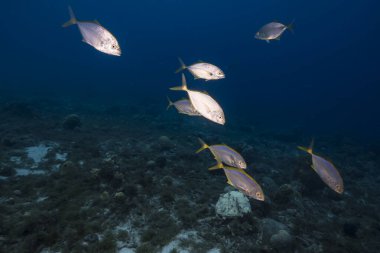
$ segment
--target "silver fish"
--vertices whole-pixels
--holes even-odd
[[[244,170],[231,167],[226,167],[222,166],[223,169],[227,178],[227,183],[234,187],[244,194],[248,196],[257,200],[264,201],[265,197],[263,191],[261,187],[251,176],[247,174]]]
[[[185,76],[182,73],[182,86],[170,88],[172,90],[182,90],[187,92],[191,103],[198,112],[204,117],[216,123],[223,125],[225,124],[225,119],[223,110],[220,106],[212,97],[207,94],[203,92],[191,90],[188,90]]]
[[[293,21],[291,24],[287,25],[282,24],[277,22],[272,22],[267,24],[260,28],[260,30],[255,34],[255,38],[260,40],[264,40],[268,42],[268,44],[270,40],[280,40],[280,38],[284,31],[288,29],[293,32]]]
[[[175,102],[173,102],[168,98],[167,97],[169,104],[167,107],[168,110],[171,106],[174,106],[177,110],[180,113],[185,114],[191,116],[201,116],[201,114],[197,111],[196,110],[188,99],[182,99]]]
[[[317,173],[324,183],[330,187],[331,189],[340,194],[342,194],[344,190],[343,180],[338,171],[332,163],[323,158],[319,156],[314,154],[312,149],[312,145],[311,144],[309,148],[299,146],[298,148],[308,153],[312,156],[312,166],[313,170]]]
[[[177,73],[186,69],[188,69],[195,79],[203,79],[207,81],[210,80],[216,80],[225,78],[225,75],[223,71],[218,67],[212,64],[203,62],[196,63],[189,66],[186,66],[180,57],[179,59],[181,66],[176,72]]]
[[[84,42],[90,45],[99,51],[110,55],[119,56],[121,55],[121,50],[117,40],[107,29],[100,25],[98,21],[78,21],[75,16],[73,11],[69,5],[70,20],[63,24],[63,27],[67,27],[74,24],[78,25],[80,31]]]
[[[223,144],[215,145],[210,145],[206,144],[203,140],[199,138],[200,144],[201,142],[202,147],[195,152],[198,153],[208,148],[214,156],[217,161],[220,161],[229,166],[236,167],[234,168],[246,169],[247,165],[243,157],[236,151],[228,146]],[[219,169],[218,165],[212,167],[208,170]]]

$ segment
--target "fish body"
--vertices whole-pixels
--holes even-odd
[[[121,50],[117,40],[110,32],[96,21],[78,21],[75,16],[70,6],[69,8],[70,20],[62,26],[65,27],[76,24],[77,25],[82,36],[84,42],[90,45],[99,51],[110,55],[119,56],[121,55]]]
[[[203,150],[208,148],[214,156],[217,161],[220,161],[225,164],[229,166],[241,169],[246,169],[247,165],[243,157],[236,151],[230,147],[226,145],[222,144],[216,145],[207,145],[203,140],[199,139],[201,143],[202,147],[198,150],[197,149],[197,153],[201,152]],[[219,168],[217,164],[216,166],[210,168],[210,170]]]
[[[207,94],[203,92],[191,90],[187,88],[186,80],[184,74],[182,74],[182,87],[174,87],[170,90],[182,90],[188,92],[189,99],[196,110],[198,112],[204,117],[216,123],[223,125],[225,124],[225,118],[223,110],[220,106],[212,97]]]
[[[179,58],[181,65],[180,69],[177,70],[177,72],[184,71],[182,70],[188,69],[190,73],[194,76],[195,79],[203,79],[207,81],[210,80],[216,80],[225,78],[225,75],[223,71],[218,67],[212,64],[203,62],[196,63],[189,66],[186,66],[183,61]]]
[[[223,169],[227,178],[227,183],[234,187],[244,194],[248,196],[257,200],[264,201],[265,199],[263,191],[261,187],[251,176],[247,174],[244,170],[235,168],[227,167],[223,167]]]
[[[168,97],[169,104],[167,109],[172,106],[174,106],[177,110],[179,113],[184,114],[191,116],[201,116],[201,114],[196,110],[188,99],[182,99],[175,102],[170,101],[170,100]]]
[[[313,169],[319,176],[324,183],[337,193],[342,194],[344,190],[344,187],[343,180],[340,174],[333,164],[320,156],[314,154],[312,150],[312,144],[309,148],[301,147],[298,148],[308,153],[312,156],[312,167]]]
[[[260,40],[264,40],[268,42],[271,40],[279,40],[281,36],[287,29],[292,30],[292,28],[293,24],[285,25],[281,23],[277,22],[272,22],[270,23],[269,23],[260,28],[258,32],[255,34],[255,38]]]
[[[329,186],[330,188],[340,194],[343,193],[344,189],[343,181],[338,171],[332,163],[317,155],[311,154],[312,156],[312,167],[317,174],[319,175],[323,182]]]

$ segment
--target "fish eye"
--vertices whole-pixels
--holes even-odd
[[[114,43],[112,46],[112,49],[116,49],[116,45]]]
[[[256,192],[256,194],[255,194],[258,199],[261,199],[262,198],[262,194],[260,192]]]

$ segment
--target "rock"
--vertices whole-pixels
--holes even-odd
[[[94,243],[99,241],[99,239],[98,235],[93,233],[94,234],[89,234],[85,236],[83,240],[88,243]]]
[[[125,195],[123,192],[117,192],[116,194],[115,192],[114,198],[117,200],[124,200],[126,196]]]
[[[291,246],[293,242],[293,237],[285,230],[280,230],[278,233],[273,235],[270,239],[270,243],[273,248],[280,249],[287,248]]]
[[[279,233],[280,230],[287,230],[287,227],[283,224],[275,220],[269,218],[265,218],[261,220],[262,225],[263,241],[265,242],[269,242],[272,236],[278,233]]]
[[[23,195],[22,194],[22,192],[20,190],[16,189],[16,191],[15,189],[13,193],[17,196]]]
[[[152,160],[149,160],[146,164],[147,167],[149,168],[153,168],[156,164],[156,162]]]
[[[63,128],[67,130],[74,130],[76,128],[81,126],[81,121],[79,116],[75,114],[67,115],[63,122]]]
[[[218,201],[216,204],[216,211],[217,215],[219,215],[223,217],[240,217],[252,211],[251,208],[248,198],[246,197],[241,193],[237,191],[231,191],[231,192],[224,194],[220,196]]]
[[[174,145],[170,139],[166,136],[160,136],[159,139],[159,145],[161,150],[166,150],[171,149]]]
[[[289,184],[285,184],[281,185],[277,192],[275,194],[273,198],[274,202],[280,204],[285,204],[291,201],[291,199],[293,196],[294,192],[291,185]]]

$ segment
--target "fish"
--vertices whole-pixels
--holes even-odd
[[[194,76],[194,79],[203,79],[207,81],[212,80],[217,80],[225,78],[225,75],[223,71],[218,67],[212,64],[203,62],[196,63],[189,66],[186,66],[184,62],[183,62],[181,58],[178,58],[180,62],[181,66],[176,72],[177,73],[182,71],[186,69],[188,69],[190,73]]]
[[[317,155],[313,153],[313,140],[312,143],[308,148],[300,146],[298,146],[298,148],[308,153],[312,156],[312,168],[319,176],[326,185],[337,193],[342,194],[344,190],[343,180],[340,174],[333,164],[320,156]]]
[[[96,20],[92,21],[79,21],[77,20],[71,7],[69,7],[70,20],[63,24],[62,27],[67,27],[73,25],[78,25],[79,30],[83,38],[83,42],[87,43],[99,51],[110,55],[119,56],[121,55],[121,49],[117,40],[114,35],[113,35]]]
[[[287,25],[277,22],[272,22],[267,24],[260,28],[258,32],[255,34],[255,38],[260,40],[264,40],[269,43],[271,39],[272,40],[280,40],[280,39],[282,35],[287,29],[293,32],[293,26],[294,20],[291,24]]]
[[[224,144],[214,145],[210,145],[206,144],[203,140],[199,138],[200,144],[201,142],[202,147],[195,152],[198,153],[206,149],[209,149],[214,156],[217,161],[219,160],[223,162],[225,164],[229,166],[242,169],[246,169],[247,165],[243,157],[236,151],[230,147]],[[208,169],[210,170],[219,169],[219,165],[217,165],[210,168]]]
[[[174,106],[177,110],[179,113],[184,114],[191,116],[201,116],[201,114],[196,110],[188,99],[182,99],[175,102],[173,102],[168,98],[167,98],[169,103],[167,107],[168,110],[171,106]]]
[[[232,186],[234,187],[244,194],[250,197],[260,201],[264,201],[265,197],[262,189],[260,185],[247,173],[244,170],[237,168],[226,166],[225,166],[219,161],[218,165],[224,172],[227,178],[227,183]]]
[[[189,99],[196,110],[204,117],[218,124],[224,125],[226,123],[224,113],[221,107],[211,96],[206,93],[200,91],[190,90],[187,87],[186,79],[184,74],[182,74],[182,86],[169,88],[172,90],[180,90],[188,92]]]

